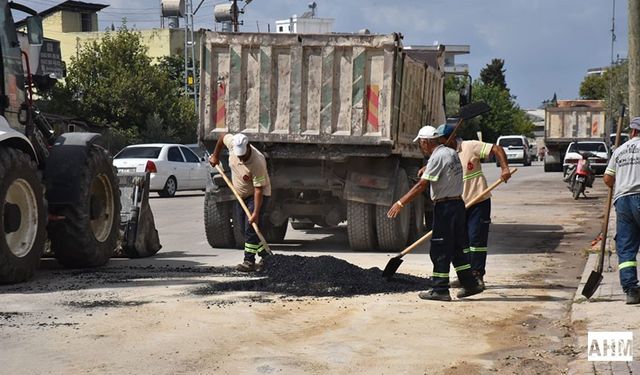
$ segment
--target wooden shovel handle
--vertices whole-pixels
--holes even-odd
[[[231,190],[247,216],[247,219],[251,217],[251,214],[248,208],[228,177],[225,175],[224,171],[218,163],[215,167],[223,178]],[[259,229],[258,225],[254,221],[252,224],[253,228],[258,236],[267,253],[272,254],[269,246],[267,242]]]
[[[612,198],[613,198],[613,189],[608,187],[608,194],[607,198],[605,202],[605,208],[604,219],[602,227],[602,238],[600,248],[600,256],[598,260],[597,267],[597,272],[601,274],[603,270],[604,256],[606,247],[606,243],[608,234],[608,229],[610,214]],[[622,123],[624,116],[625,109],[624,104],[621,109],[621,113],[618,119],[615,143],[616,149],[620,144],[620,138],[622,127]]]
[[[505,182],[500,178],[492,184],[466,204],[464,208],[469,208],[477,203],[487,194],[497,187],[503,182]],[[433,234],[433,231],[430,231],[417,240],[400,253],[399,256],[400,258],[413,250],[421,244],[431,238]],[[517,172],[517,167],[510,171],[512,175]]]

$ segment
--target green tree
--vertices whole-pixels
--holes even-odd
[[[483,140],[489,142],[495,142],[500,135],[520,134],[528,136],[532,136],[534,127],[532,122],[528,119],[525,113],[515,102],[509,92],[497,86],[484,84],[482,81],[476,81],[473,85],[474,101],[483,101],[487,103],[492,110],[478,118],[472,120],[465,124],[460,134],[466,139],[472,139],[476,138],[476,132],[481,131],[483,136]]]
[[[116,32],[106,32],[101,40],[88,43],[81,48],[77,57],[72,57],[64,85],[59,85],[52,90],[45,105],[48,111],[80,117],[97,124],[111,127],[113,134],[129,143],[144,141],[170,141],[186,143],[195,141],[196,135],[197,116],[194,109],[193,101],[183,95],[182,87],[165,64],[152,64],[139,33],[128,29],[125,24]],[[154,137],[162,134],[162,139]]]
[[[509,91],[506,82],[506,78],[505,74],[506,70],[504,67],[505,60],[501,59],[494,58],[486,67],[481,70],[480,75],[480,79],[484,85],[491,85],[496,86],[505,91]]]
[[[580,85],[579,94],[582,99],[593,100],[600,100],[604,99],[607,94],[608,88],[608,84],[604,76],[605,75],[590,75],[585,77],[585,78]]]

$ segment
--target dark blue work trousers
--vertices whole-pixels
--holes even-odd
[[[633,194],[618,198],[615,203],[616,213],[616,249],[618,257],[620,282],[624,292],[628,292],[631,289],[638,287],[637,268],[637,255],[640,244],[640,194]]]
[[[431,240],[430,253],[430,257],[433,264],[432,287],[434,291],[441,292],[449,291],[449,278],[450,264],[453,264],[454,268],[463,287],[470,287],[478,285],[472,274],[469,255],[463,251],[466,240],[466,218],[464,202],[460,199],[448,201],[438,202],[434,205],[433,228],[433,235]]]
[[[486,264],[489,229],[491,221],[490,217],[491,213],[491,200],[487,199],[466,209],[466,217],[468,237],[469,241],[467,246],[465,246],[465,252],[469,251],[472,270],[477,276],[484,276]]]
[[[238,224],[244,229],[245,240],[244,247],[244,261],[255,262],[255,256],[264,250],[264,248],[256,232],[250,223],[246,214],[238,201],[236,203],[235,209],[238,211],[235,216],[241,220]],[[269,197],[263,196],[261,209],[259,214],[258,225],[259,228],[265,228],[265,217],[264,213],[268,204]],[[254,195],[243,199],[250,213],[253,213],[254,207]]]

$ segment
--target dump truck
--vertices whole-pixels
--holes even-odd
[[[563,170],[563,161],[566,150],[572,141],[606,141],[605,118],[605,112],[603,101],[599,100],[558,100],[556,106],[547,107],[545,111],[545,130],[544,141],[546,149],[546,154],[544,158],[544,172],[555,172]]]
[[[266,212],[266,227],[262,228],[267,241],[278,242],[284,238],[289,221],[332,227],[346,221],[349,242],[352,249],[360,251],[398,251],[425,229],[425,218],[432,210],[428,196],[420,196],[395,219],[386,218],[389,207],[413,185],[424,159],[414,139],[420,127],[428,124],[437,125],[445,122],[443,95],[444,69],[444,48],[432,52],[403,49],[401,35],[328,34],[322,35],[204,32],[201,45],[199,142],[211,151],[221,134],[242,132],[248,135],[251,143],[266,155],[272,186],[272,196]],[[233,225],[241,211],[233,209],[234,196],[221,179],[215,177],[205,193],[204,213],[205,229],[209,244],[214,248],[243,247],[242,228]]]
[[[2,74],[0,85],[0,229],[0,284],[21,282],[29,279],[37,268],[44,251],[46,241],[50,240],[51,250],[60,263],[69,267],[94,267],[104,265],[119,247],[121,219],[121,207],[119,185],[111,156],[104,145],[100,134],[75,132],[56,135],[46,115],[38,111],[33,103],[34,93],[44,85],[50,85],[55,76],[49,69],[60,72],[60,65],[55,63],[44,64],[38,53],[43,45],[42,20],[35,11],[23,5],[5,0],[0,0],[0,26],[2,33],[0,40],[0,67]],[[144,256],[160,248],[156,233],[149,211],[140,205],[144,201],[144,182],[137,181],[135,193],[123,198],[135,200],[131,208],[135,220],[144,217],[148,222],[133,226],[124,225],[123,232],[128,238],[122,247],[125,253],[131,256]],[[27,13],[26,36],[16,30],[12,11]],[[143,235],[147,248],[141,249],[136,237],[142,229],[146,231]]]

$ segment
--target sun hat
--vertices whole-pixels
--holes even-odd
[[[248,137],[244,134],[240,133],[234,135],[232,141],[233,149],[233,153],[237,156],[242,156],[246,154],[247,150],[248,141]]]

